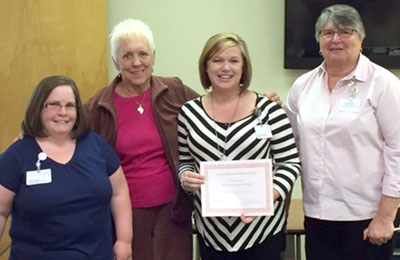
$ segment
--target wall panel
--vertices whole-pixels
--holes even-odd
[[[77,83],[85,100],[99,88],[106,85],[108,81],[107,44],[107,2],[103,0],[87,0],[83,1],[73,0],[20,0],[16,1],[0,0],[0,85],[0,148],[3,152],[9,145],[11,141],[20,131],[20,126],[27,101],[31,94],[32,90],[42,78],[50,75],[61,74],[72,77]]]

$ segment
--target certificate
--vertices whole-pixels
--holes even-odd
[[[200,162],[200,174],[205,176],[205,184],[201,186],[202,212],[202,216],[240,216],[242,213],[247,216],[273,215],[273,199],[272,176],[272,163],[270,159],[265,159],[261,160],[226,161],[208,162]]]

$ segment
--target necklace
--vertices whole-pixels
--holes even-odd
[[[146,96],[147,92],[144,92],[144,94],[140,103],[134,98],[133,99],[136,103],[138,106],[137,110],[141,116],[144,112],[144,109],[142,105],[143,102]]]
[[[220,160],[225,160],[226,158],[226,146],[228,134],[229,127],[230,127],[236,114],[238,107],[241,95],[239,94],[238,100],[236,104],[234,112],[231,119],[227,125],[225,126],[227,126],[225,130],[224,140],[223,147],[220,147],[218,143],[218,139],[217,124],[215,120],[214,104],[212,95],[211,93],[212,113],[213,111],[214,132],[216,139],[216,145],[220,156]]]

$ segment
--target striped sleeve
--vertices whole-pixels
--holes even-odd
[[[274,171],[273,186],[279,193],[282,200],[285,200],[287,196],[292,189],[296,179],[300,174],[301,169],[299,156],[290,122],[284,110],[280,106],[273,102],[271,102],[269,106],[268,115],[268,123],[272,132],[271,145],[271,154],[274,161]]]
[[[188,132],[187,128],[188,124],[188,120],[187,116],[185,112],[187,110],[187,106],[185,103],[182,107],[180,112],[178,116],[178,140],[179,162],[179,166],[178,173],[179,179],[180,179],[183,173],[187,171],[191,171],[193,172],[195,171],[194,162],[189,150],[188,143]]]

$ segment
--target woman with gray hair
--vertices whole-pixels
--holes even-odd
[[[395,216],[400,202],[400,124],[396,121],[400,116],[400,80],[387,70],[372,62],[361,53],[365,31],[360,15],[353,7],[346,5],[333,5],[323,10],[315,26],[315,36],[320,48],[324,61],[319,67],[299,77],[295,82],[288,96],[287,111],[295,132],[299,147],[303,169],[303,185],[306,238],[306,251],[307,259],[377,259],[390,259]]]

